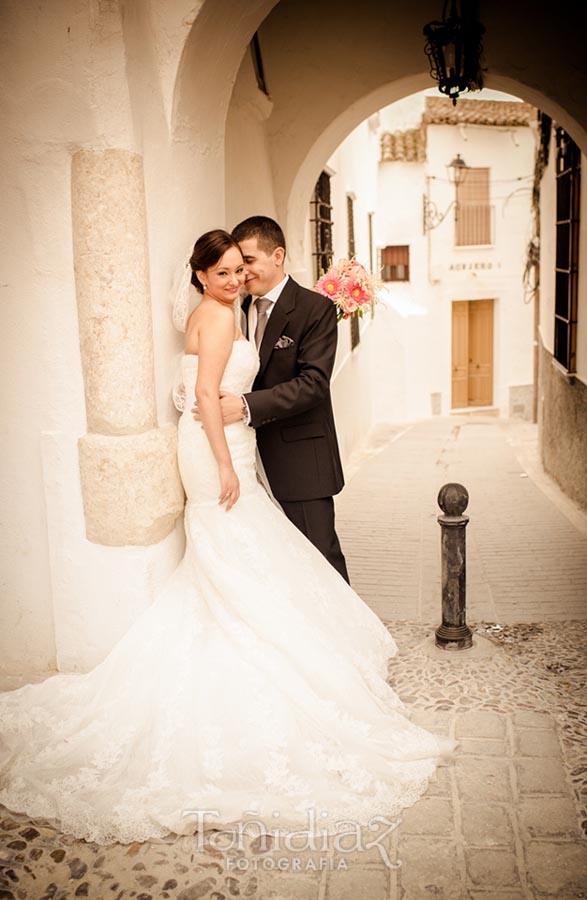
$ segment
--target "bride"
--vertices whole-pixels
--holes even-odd
[[[34,819],[52,820],[61,831],[100,844],[141,841],[233,826],[253,816],[270,827],[335,831],[342,820],[366,826],[376,814],[392,817],[421,797],[440,758],[451,751],[450,743],[411,723],[400,700],[386,682],[388,660],[398,649],[384,625],[318,551],[278,509],[258,482],[255,465],[255,430],[240,422],[223,426],[219,391],[241,394],[250,389],[259,364],[257,351],[235,325],[234,306],[246,274],[239,246],[229,234],[216,229],[197,240],[191,262],[204,297],[189,319],[181,373],[189,394],[194,386],[202,424],[194,422],[188,401],[179,422],[179,466],[187,497],[185,512],[186,548],[184,558],[156,599],[99,665],[86,674],[56,674],[43,682],[0,695],[0,804]]]

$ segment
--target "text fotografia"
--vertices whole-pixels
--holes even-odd
[[[303,858],[299,856],[263,857],[237,857],[234,851],[230,851],[227,855],[226,865],[228,870],[245,871],[264,871],[273,870],[299,872],[318,871],[326,870],[331,871],[347,870],[349,866],[344,857],[337,858],[324,856]],[[400,865],[396,863],[394,867]]]
[[[350,820],[336,821],[334,828],[320,827],[319,820],[328,816],[323,810],[318,817],[314,809],[306,809],[307,827],[291,830],[285,827],[269,827],[256,810],[245,810],[242,820],[231,822],[229,827],[220,822],[219,810],[207,809],[184,809],[181,816],[190,819],[194,829],[197,849],[201,851],[211,849],[226,853],[229,868],[274,868],[285,867],[293,870],[331,868],[346,868],[346,862],[334,861],[330,855],[313,860],[299,857],[275,857],[282,851],[295,854],[306,852],[333,851],[341,856],[377,849],[383,862],[390,868],[398,868],[402,863],[391,859],[389,851],[390,837],[399,824],[399,820],[390,820],[384,816],[374,815],[365,826]],[[261,860],[239,856],[247,851],[247,839],[254,842],[254,855],[271,851],[272,856]],[[273,811],[273,818],[279,818],[279,811]]]

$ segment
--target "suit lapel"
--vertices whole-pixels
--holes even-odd
[[[290,277],[287,282],[272,311],[265,330],[259,351],[260,363],[257,379],[263,374],[273,351],[275,343],[282,334],[287,323],[290,315],[295,309],[295,297],[297,285]]]

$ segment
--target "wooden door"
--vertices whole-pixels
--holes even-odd
[[[490,406],[493,401],[493,300],[481,300],[469,303],[469,356],[468,389],[469,396],[468,405],[473,406]]]
[[[452,408],[462,408],[470,406],[490,406],[493,402],[493,300],[481,300],[479,301],[455,301],[452,305]]]
[[[454,409],[468,406],[468,377],[469,355],[468,350],[469,338],[468,334],[469,326],[468,311],[469,301],[457,301],[452,303],[452,399],[451,404]]]

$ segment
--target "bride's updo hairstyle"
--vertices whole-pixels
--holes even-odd
[[[221,229],[216,229],[207,232],[200,236],[194,246],[190,261],[190,266],[192,270],[191,281],[199,292],[203,294],[204,288],[196,274],[197,270],[204,271],[216,264],[228,249],[234,247],[241,251],[237,240],[227,232]]]

